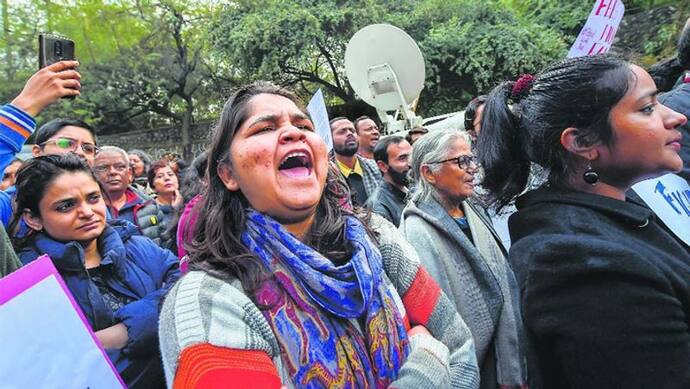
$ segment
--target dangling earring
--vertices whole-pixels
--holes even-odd
[[[591,185],[596,185],[599,180],[599,175],[592,167],[590,162],[587,169],[583,174],[583,180],[587,183]]]

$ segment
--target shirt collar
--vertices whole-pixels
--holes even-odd
[[[339,160],[337,158],[336,161],[337,165],[340,171],[345,177],[346,178],[348,178],[350,174],[354,173],[359,175],[363,177],[363,172],[360,162],[359,164],[359,159],[355,157],[355,163],[353,168],[352,169],[347,166]]]

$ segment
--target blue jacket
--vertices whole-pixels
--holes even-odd
[[[138,234],[137,227],[126,221],[110,221],[98,241],[99,250],[102,256],[101,265],[107,267],[102,279],[111,289],[136,300],[113,312],[106,304],[100,292],[85,267],[83,246],[77,242],[64,243],[54,240],[43,233],[36,234],[18,254],[23,264],[31,262],[44,253],[49,255],[93,329],[97,331],[121,322],[127,327],[129,339],[125,347],[119,350],[107,350],[109,356],[129,386],[137,386],[149,378],[146,372],[151,368],[160,368],[161,363],[158,354],[158,316],[162,298],[180,276],[177,257],[170,251],[160,248],[149,239]]]
[[[35,119],[20,109],[9,104],[0,107],[0,175],[6,168],[20,151],[26,140],[34,131],[36,127]],[[12,203],[10,195],[0,191],[0,221],[7,227],[11,218],[12,212]]]

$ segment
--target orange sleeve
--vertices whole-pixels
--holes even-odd
[[[206,343],[202,343],[184,349],[180,356],[179,362],[173,385],[173,389],[192,388],[208,389],[213,388],[280,388],[281,384],[278,372],[269,355],[262,351],[234,349],[215,346]]]

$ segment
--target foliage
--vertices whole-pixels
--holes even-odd
[[[420,109],[423,114],[432,115],[461,110],[472,97],[486,92],[501,80],[514,78],[521,73],[534,73],[547,64],[563,56],[567,48],[558,33],[535,23],[519,19],[515,12],[496,3],[468,1],[452,3],[429,0],[413,13],[407,22],[410,26],[423,25],[426,15],[431,15],[432,21],[426,31],[415,31],[419,36],[413,36],[419,43],[427,64],[427,76],[426,87],[422,94]]]
[[[203,2],[199,4],[173,0],[103,2],[92,0],[64,1],[35,1],[28,2],[26,7],[13,6],[6,7],[9,32],[2,51],[9,60],[2,63],[9,82],[0,87],[0,95],[5,101],[18,93],[24,80],[35,70],[37,31],[48,31],[69,37],[75,41],[82,77],[82,96],[74,101],[65,101],[50,108],[41,117],[78,116],[95,125],[101,133],[115,132],[166,125],[179,125],[184,145],[188,147],[190,126],[200,118],[213,116],[218,108],[219,85],[227,85],[227,80],[216,80],[204,62],[205,48],[203,37],[208,24],[204,20],[214,17],[214,8]]]
[[[486,92],[501,80],[514,78],[522,73],[536,72],[548,63],[563,57],[575,38],[591,9],[593,0],[197,0],[124,0],[114,1],[82,0],[0,0],[3,27],[0,42],[0,73],[5,77],[0,86],[0,98],[7,101],[17,94],[25,81],[36,69],[37,34],[42,31],[55,32],[75,40],[83,77],[83,96],[73,101],[64,101],[52,107],[39,118],[39,122],[57,116],[76,116],[95,124],[102,134],[169,125],[177,126],[183,135],[193,123],[217,117],[228,89],[253,80],[268,79],[294,88],[307,100],[317,88],[323,88],[328,105],[342,104],[344,113],[352,113],[359,102],[345,77],[343,59],[347,42],[356,31],[371,23],[390,23],[403,29],[417,41],[426,60],[426,83],[418,107],[418,113],[428,116],[462,109],[471,97]],[[653,58],[670,51],[678,29],[678,25],[660,26],[658,34],[646,41],[643,55]],[[690,12],[690,0],[625,0],[628,13],[641,12],[652,7],[669,4]]]
[[[344,77],[343,61],[346,44],[357,30],[371,23],[387,22],[403,28],[418,42],[425,56],[427,67],[427,81],[420,108],[424,114],[442,113],[449,109],[457,110],[473,95],[488,88],[500,78],[511,77],[521,72],[534,71],[549,61],[564,53],[565,45],[562,38],[554,31],[527,20],[518,19],[515,13],[494,1],[440,1],[436,0],[375,2],[369,1],[324,1],[290,0],[289,1],[243,2],[226,6],[213,28],[212,43],[219,56],[231,59],[242,77],[247,79],[264,78],[299,87],[306,96],[320,86],[344,103],[351,104],[356,97]]]

